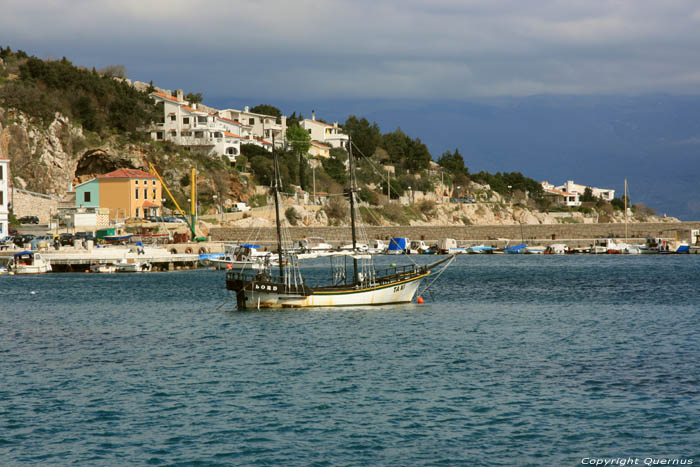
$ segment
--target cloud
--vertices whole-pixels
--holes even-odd
[[[221,95],[229,92],[276,97],[435,97],[452,98],[559,93],[575,94],[664,92],[669,93],[700,93],[700,63],[695,59],[700,41],[700,11],[693,0],[615,2],[604,0],[540,0],[532,3],[519,0],[373,0],[300,0],[294,3],[280,0],[213,0],[196,6],[181,0],[143,2],[139,0],[108,1],[60,0],[31,2],[7,0],[0,21],[0,42],[42,57],[66,56],[76,64],[99,67],[124,63],[131,77],[169,87],[181,87]]]

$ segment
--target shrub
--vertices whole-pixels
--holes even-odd
[[[285,216],[290,225],[295,226],[297,225],[299,220],[300,220],[300,217],[298,213],[294,207],[288,207],[285,211]]]
[[[344,197],[338,196],[332,196],[326,205],[323,209],[329,219],[329,220],[333,220],[340,221],[345,219],[349,212],[348,204]]]

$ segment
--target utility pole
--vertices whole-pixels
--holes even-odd
[[[316,193],[315,174],[315,166],[316,165],[312,166],[312,170],[313,186],[313,200],[314,206],[316,203]]]

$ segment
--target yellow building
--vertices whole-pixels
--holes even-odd
[[[311,141],[308,153],[314,157],[330,158],[330,152],[331,146],[321,143],[317,141]]]
[[[161,183],[155,176],[138,169],[120,169],[97,177],[99,188],[99,207],[108,208],[110,219],[122,219],[130,217],[145,218],[162,215],[161,190]]]

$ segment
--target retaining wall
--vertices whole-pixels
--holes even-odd
[[[500,239],[535,241],[539,243],[551,243],[552,241],[577,240],[585,241],[600,238],[625,238],[625,224],[560,224],[526,225],[517,225],[446,226],[428,226],[364,227],[370,242],[373,238],[386,240],[393,237],[407,237],[412,240],[424,240],[428,243],[437,243],[440,239],[449,238],[465,241],[482,241],[494,243]],[[700,229],[700,222],[681,222],[679,223],[636,223],[627,225],[627,238],[667,237],[672,239],[677,231],[679,239],[689,240],[689,230]],[[210,230],[211,240],[228,242],[255,241],[263,243],[276,243],[276,228],[253,228],[215,227]],[[335,245],[351,242],[351,231],[349,227],[288,227],[290,235],[294,240],[306,237],[320,237]]]

